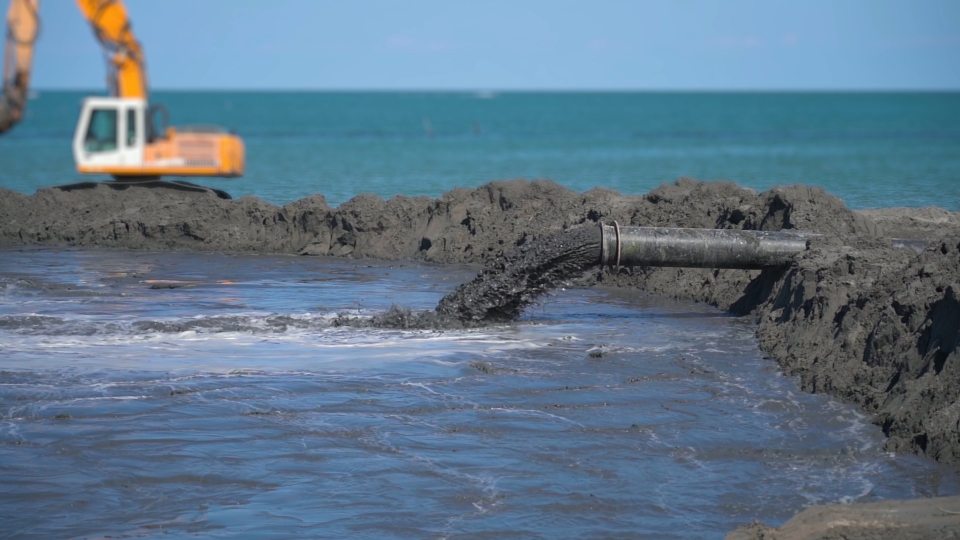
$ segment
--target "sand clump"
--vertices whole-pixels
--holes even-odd
[[[960,222],[956,214],[937,209],[895,209],[855,212],[821,189],[804,186],[779,187],[761,193],[726,182],[704,183],[683,179],[640,196],[626,196],[602,188],[579,194],[546,180],[495,182],[471,190],[456,189],[436,199],[362,195],[332,209],[319,194],[279,207],[250,196],[230,201],[216,195],[143,186],[117,190],[103,185],[71,191],[44,189],[30,196],[0,189],[0,244],[73,246],[164,250],[248,251],[489,265],[466,312],[450,302],[437,311],[468,321],[512,319],[542,289],[566,281],[642,288],[656,294],[705,302],[756,320],[759,345],[809,392],[824,392],[861,405],[885,429],[890,450],[919,453],[950,465],[960,465],[960,363],[957,350],[960,319]],[[632,225],[811,231],[824,234],[787,269],[757,271],[661,268],[573,271],[568,268],[538,284],[543,268],[521,271],[504,280],[489,278],[512,271],[504,263],[525,258],[537,240],[580,228],[594,228],[601,221]],[[922,238],[929,242],[923,252],[891,247],[889,236]],[[399,311],[383,322],[398,327],[425,322]],[[510,282],[525,284],[514,291],[502,289]],[[499,304],[479,301],[495,297],[508,299]],[[497,286],[498,294],[476,293]]]

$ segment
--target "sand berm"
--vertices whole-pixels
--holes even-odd
[[[598,188],[580,195],[547,180],[493,182],[475,189],[456,189],[437,198],[396,196],[387,201],[372,195],[360,195],[334,209],[316,194],[279,208],[251,196],[229,201],[215,195],[155,187],[101,185],[70,191],[48,188],[29,196],[0,188],[0,246],[48,245],[163,250],[199,250],[278,253],[483,264],[549,233],[616,220],[622,225],[812,231],[822,234],[787,269],[762,271],[654,268],[588,271],[579,283],[642,288],[656,294],[704,302],[756,320],[760,348],[789,375],[797,376],[803,390],[829,394],[860,405],[883,427],[889,450],[924,455],[951,466],[960,468],[960,219],[960,215],[936,208],[853,211],[821,189],[804,186],[777,187],[761,193],[727,182],[702,183],[685,178],[636,197]],[[890,237],[923,239],[928,242],[923,252],[891,246]]]

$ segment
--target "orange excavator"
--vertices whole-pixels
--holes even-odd
[[[109,97],[88,97],[83,102],[73,141],[73,152],[78,172],[89,174],[110,174],[117,180],[156,179],[162,176],[238,177],[243,174],[245,162],[244,144],[239,137],[219,128],[205,127],[167,127],[168,112],[161,104],[150,104],[143,49],[133,34],[126,9],[120,0],[77,0],[78,7],[91,26],[107,57]],[[0,133],[9,130],[22,118],[26,106],[34,46],[40,30],[39,0],[11,0],[7,18],[8,29],[4,56],[3,93],[0,99]]]

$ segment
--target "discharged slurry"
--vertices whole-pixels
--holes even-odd
[[[512,253],[499,256],[471,281],[463,284],[439,302],[436,311],[443,316],[455,319],[467,325],[513,321],[518,318],[524,308],[534,302],[539,296],[569,280],[582,274],[584,270],[599,263],[601,252],[601,232],[598,227],[586,226],[547,236],[520,247]]]
[[[521,246],[511,253],[498,255],[472,280],[463,284],[442,299],[434,311],[415,312],[400,306],[394,306],[385,313],[369,318],[342,316],[335,320],[335,325],[364,326],[407,329],[416,328],[452,328],[475,327],[487,324],[510,322],[520,317],[523,309],[549,290],[560,286],[566,281],[579,276],[587,269],[599,263],[601,250],[601,233],[598,227],[586,226],[546,236]]]

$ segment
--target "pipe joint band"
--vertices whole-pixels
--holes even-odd
[[[619,272],[622,248],[620,229],[618,222],[615,219],[614,225],[616,236],[616,254],[615,271]]]

